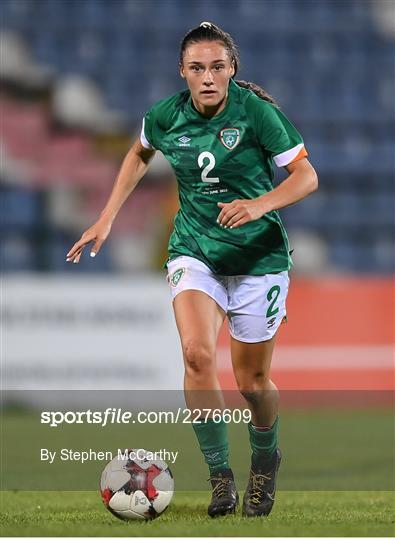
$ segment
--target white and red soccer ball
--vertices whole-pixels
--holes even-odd
[[[109,511],[118,518],[125,520],[147,520],[154,519],[163,513],[170,503],[174,492],[174,482],[172,474],[166,462],[158,459],[150,459],[146,456],[152,456],[152,452],[141,449],[130,449],[111,460],[106,466],[101,476],[100,489],[103,502]]]

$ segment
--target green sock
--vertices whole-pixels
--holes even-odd
[[[193,427],[206,463],[209,465],[210,474],[216,473],[223,469],[229,468],[229,464],[228,460],[229,454],[228,446],[227,429],[226,423],[223,421],[216,423],[211,419],[207,419],[207,421],[201,421],[201,423],[193,423]]]
[[[279,418],[278,415],[272,427],[268,430],[263,431],[256,427],[251,423],[248,424],[250,443],[253,455],[253,463],[259,463],[260,466],[264,466],[270,464],[274,454],[278,445],[278,430]]]

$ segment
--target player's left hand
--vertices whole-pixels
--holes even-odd
[[[237,199],[229,203],[225,203],[219,202],[218,205],[221,209],[217,219],[220,226],[231,229],[239,227],[247,222],[256,220],[260,218],[268,211],[264,206],[262,200],[255,199],[249,200],[243,200]]]

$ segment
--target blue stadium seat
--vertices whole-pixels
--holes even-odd
[[[34,244],[30,238],[24,234],[19,234],[15,232],[9,235],[4,235],[0,234],[0,266],[3,273],[9,273],[22,272],[36,270],[36,256],[34,248]]]
[[[55,233],[49,240],[46,245],[46,253],[48,270],[56,272],[81,273],[101,273],[111,271],[113,268],[108,244],[105,244],[98,255],[94,260],[89,255],[89,251],[85,250],[79,264],[66,263],[66,254],[75,241],[75,238],[61,233]]]
[[[34,17],[37,6],[30,0],[20,0],[16,2],[15,0],[2,0],[1,7],[2,28],[9,28],[21,30],[29,28]]]
[[[32,228],[39,225],[42,221],[41,194],[32,190],[22,188],[8,187],[2,187],[0,191],[1,205],[1,216],[0,225],[1,231],[31,231]]]
[[[353,239],[334,242],[331,245],[330,255],[333,266],[339,270],[357,273],[367,273],[371,274],[393,272],[395,268],[394,251],[394,244],[387,238],[374,240],[370,243],[360,243]]]

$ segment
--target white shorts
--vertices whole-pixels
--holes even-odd
[[[279,273],[256,276],[245,275],[231,276],[216,275],[203,262],[188,256],[181,256],[172,260],[167,264],[168,272],[168,280],[173,300],[181,292],[185,290],[198,290],[204,292],[216,301],[228,317],[230,334],[236,339],[243,342],[251,343],[269,340],[275,333],[286,315],[286,301],[289,285],[288,271],[284,271]]]

